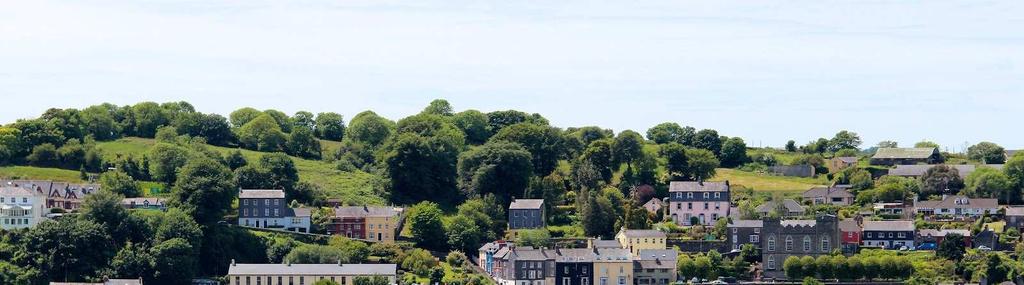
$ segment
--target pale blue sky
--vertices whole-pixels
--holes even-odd
[[[990,140],[1010,148],[1024,148],[1021,124],[1024,106],[1024,3],[1020,1],[882,1],[858,2],[808,1],[354,1],[16,1],[0,0],[0,95],[3,105],[0,123],[37,115],[49,107],[81,107],[102,102],[126,104],[144,100],[158,101],[187,100],[205,112],[225,114],[241,106],[284,110],[337,111],[348,118],[367,108],[394,119],[418,112],[431,98],[446,98],[458,109],[515,109],[541,113],[560,127],[591,125],[643,131],[658,122],[671,121],[745,138],[749,145],[781,146],[790,138],[802,143],[846,128],[859,133],[867,146],[889,138],[906,145],[926,138],[957,150],[967,143]]]

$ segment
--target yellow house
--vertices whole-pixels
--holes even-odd
[[[358,277],[383,277],[388,279],[388,284],[395,284],[397,276],[397,264],[237,264],[232,260],[227,277],[227,285],[311,285],[322,279],[331,280],[342,285],[355,285],[354,279]]]
[[[595,250],[596,254],[593,265],[593,285],[633,285],[634,263],[633,256],[628,249],[620,249],[600,248]]]
[[[638,255],[640,250],[649,249],[667,249],[667,235],[661,231],[655,230],[640,230],[622,229],[616,236],[616,240],[621,244],[624,249],[628,249],[633,255]]]
[[[401,216],[403,209],[394,207],[384,206],[350,206],[346,207],[338,207],[334,208],[334,216],[331,223],[328,227],[328,233],[333,234],[342,235],[351,238],[375,242],[393,243],[400,227],[402,217]]]

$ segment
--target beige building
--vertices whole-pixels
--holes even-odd
[[[389,284],[396,284],[397,268],[396,264],[236,264],[232,260],[227,277],[227,285],[313,285],[317,280],[328,279],[343,285],[352,285],[356,277],[384,277],[388,279]]]
[[[638,230],[622,229],[616,236],[615,238],[624,249],[628,249],[631,254],[638,255],[640,250],[649,249],[666,249],[667,243],[667,235],[661,231],[655,230]]]
[[[593,263],[593,285],[633,285],[634,271],[634,265],[633,256],[629,250],[625,249],[594,249],[597,253]]]
[[[374,242],[381,242],[390,243],[394,242],[401,225],[403,209],[389,206],[350,206],[346,207],[338,207],[334,208],[334,216],[330,224],[327,228],[328,233]]]

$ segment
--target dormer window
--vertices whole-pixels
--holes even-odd
[[[693,198],[693,194],[692,192],[688,192],[687,194],[687,198]]]
[[[711,193],[705,192],[703,194],[703,198],[706,199],[710,198],[709,197],[709,194]]]
[[[717,198],[721,198],[721,192],[715,192],[715,196],[716,200]]]

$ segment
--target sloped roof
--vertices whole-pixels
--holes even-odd
[[[681,192],[704,191],[729,191],[729,181],[719,182],[709,182],[687,181],[671,181],[669,187],[669,192]]]
[[[844,188],[832,187],[815,187],[804,192],[803,191],[802,197],[809,199],[812,199],[818,197],[835,198],[852,198],[855,196]]]
[[[658,230],[629,229],[621,230],[625,237],[630,238],[644,237],[655,238],[666,238],[667,236],[665,233]]]
[[[599,239],[591,241],[594,248],[622,248],[622,246],[619,242],[618,240],[604,240]]]
[[[262,199],[285,198],[285,194],[283,190],[277,189],[240,189],[239,198],[250,199],[248,198]]]
[[[872,158],[877,159],[926,159],[939,151],[935,148],[879,148]]]
[[[395,275],[398,267],[394,264],[344,264],[340,265],[336,264],[236,264],[229,267],[228,275],[315,275],[319,276],[342,275]]]
[[[841,220],[839,223],[839,227],[840,231],[845,232],[859,232],[861,231],[861,227],[857,222],[857,221],[850,219],[844,219],[846,220]]]
[[[642,249],[636,257],[634,265],[639,267],[639,269],[674,269],[676,264],[677,255],[678,253],[673,249]]]
[[[1005,215],[1008,216],[1024,216],[1024,207],[1007,207],[1005,211]]]
[[[514,199],[510,204],[509,209],[538,209],[542,208],[544,201],[543,199]]]
[[[888,175],[901,176],[922,176],[930,169],[938,165],[896,165],[896,167],[888,171]],[[961,178],[965,177],[976,170],[980,166],[972,165],[946,165],[957,170],[958,174]],[[987,164],[980,167],[988,167],[1000,170],[1003,168],[1004,164]]]
[[[746,228],[759,228],[763,227],[763,220],[733,220],[732,222],[727,225],[727,227]]]
[[[151,197],[136,197],[134,198],[124,198],[121,203],[127,205],[131,204],[133,201],[137,205],[141,205],[146,204],[147,201],[149,205],[163,205],[167,199]]]
[[[934,237],[944,237],[949,234],[958,234],[962,236],[967,237],[971,236],[970,230],[962,229],[945,229],[941,230],[931,229],[922,229],[917,231],[918,236],[925,237],[933,236]]]
[[[0,186],[0,195],[9,196],[39,196],[40,194],[34,191],[20,187],[6,186]]]
[[[968,208],[983,208],[990,209],[998,207],[998,200],[993,198],[970,198],[960,195],[950,195],[941,200],[937,200],[919,201],[915,204],[915,208],[920,208],[933,209],[940,208],[944,209],[953,208],[959,208],[963,209]]]
[[[645,205],[645,207],[649,205],[656,205],[660,207],[662,206],[662,200],[656,197],[651,199],[643,205]]]
[[[295,218],[296,217],[311,217],[312,209],[313,208],[294,208],[293,210]]]
[[[914,222],[909,220],[894,220],[892,221],[865,221],[863,225],[863,231],[913,231],[915,228]]]
[[[392,217],[397,216],[400,212],[400,210],[393,207],[379,206],[347,206],[334,208],[335,217]]]
[[[835,157],[834,159],[847,163],[852,164],[857,163],[859,159],[858,157]]]
[[[801,213],[805,212],[805,208],[794,200],[790,199],[783,199],[783,205],[789,213]],[[757,212],[765,213],[770,212],[776,207],[776,201],[768,201],[763,203],[756,208]]]

